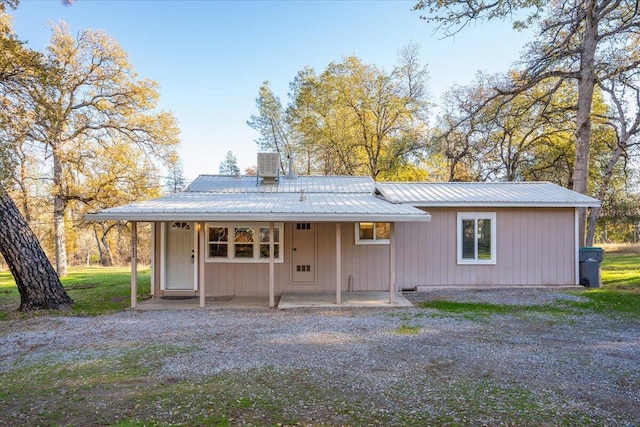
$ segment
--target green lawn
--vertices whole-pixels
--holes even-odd
[[[81,315],[92,315],[103,314],[123,310],[130,306],[130,269],[126,267],[70,267],[68,277],[61,279],[61,282],[75,303],[71,313]],[[10,313],[16,310],[19,305],[20,297],[12,276],[9,271],[0,271],[0,319],[10,317]],[[138,298],[144,298],[149,295],[150,283],[150,269],[138,270]]]
[[[602,281],[605,288],[615,288],[624,289],[637,292],[640,292],[640,247],[613,247],[609,250],[605,247],[605,254],[604,261],[602,265]]]

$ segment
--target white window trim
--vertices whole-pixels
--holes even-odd
[[[376,239],[375,233],[376,228],[375,226],[376,222],[371,222],[374,224],[373,227],[374,239],[360,239],[360,222],[355,223],[355,245],[390,245],[390,239]],[[368,221],[362,221],[366,223]]]
[[[457,212],[457,264],[464,265],[496,265],[497,255],[496,215],[496,212]],[[462,253],[463,249],[462,238],[463,229],[462,224],[462,220],[477,220],[481,219],[491,219],[491,260],[463,259]],[[477,241],[477,235],[476,237],[475,241]]]
[[[250,223],[244,222],[207,222],[205,225],[205,262],[214,263],[258,263],[262,264],[271,262],[269,258],[259,258],[260,252],[259,250],[260,244],[269,244],[269,242],[259,242],[259,228],[269,228],[269,222],[254,222]],[[237,258],[233,257],[235,248],[233,239],[225,243],[228,245],[227,258],[209,257],[209,242],[208,238],[209,234],[208,229],[211,227],[224,227],[229,229],[238,228],[246,228],[250,227],[255,229],[254,246],[254,258]],[[284,263],[284,222],[276,222],[274,225],[274,233],[277,228],[279,232],[280,241],[275,243],[280,244],[279,251],[279,257],[274,259],[274,263]],[[229,238],[232,234],[230,231]]]

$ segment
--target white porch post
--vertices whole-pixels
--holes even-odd
[[[199,304],[200,308],[205,308],[205,301],[206,293],[205,286],[204,273],[205,247],[205,223],[201,221],[198,225],[198,255],[197,259],[198,265],[198,278],[199,300]]]
[[[269,226],[269,306],[273,309],[275,306],[275,276],[274,253],[274,223],[270,221]]]
[[[580,285],[579,260],[579,251],[580,247],[579,234],[579,208],[575,208],[574,211],[574,263],[575,285]]]
[[[389,254],[389,275],[390,273],[389,282],[389,303],[394,305],[395,301],[396,281],[396,263],[395,256],[396,258],[395,249],[395,223],[391,221],[390,226],[390,231]]]
[[[341,304],[341,223],[337,222],[336,225],[336,304],[339,305]]]
[[[136,308],[137,296],[137,222],[131,222],[131,243],[132,247],[131,256],[131,308]]]

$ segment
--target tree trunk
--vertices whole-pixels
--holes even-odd
[[[0,186],[0,251],[9,266],[18,288],[21,298],[19,311],[28,311],[46,309],[70,309],[74,301],[69,297],[31,229],[8,194]]]
[[[94,235],[96,243],[99,253],[99,262],[102,266],[102,264],[104,257],[104,256],[100,239],[98,233],[98,224],[94,222],[93,227]]]
[[[591,140],[591,114],[595,80],[595,55],[598,31],[596,18],[593,14],[594,1],[592,0],[584,3],[585,14],[583,39],[581,53],[578,87],[575,158],[573,181],[573,190],[586,195],[588,191],[588,175]],[[579,245],[584,247],[585,241],[586,208],[579,208]]]
[[[587,231],[585,245],[588,247],[593,246],[597,224],[598,216],[599,218],[601,207],[595,207],[591,209]]]
[[[56,264],[56,271],[60,277],[67,277],[67,271],[66,233],[64,225],[65,209],[65,203],[62,191],[62,167],[57,149],[52,149],[53,165],[53,177],[54,221],[54,233]]]
[[[608,192],[615,167],[623,153],[622,147],[626,147],[627,143],[626,138],[623,137],[614,153],[608,162],[598,194],[598,198],[602,203]],[[601,209],[600,207],[592,208],[589,222],[587,232],[585,246],[593,246],[597,222]]]
[[[112,227],[105,227],[105,223],[100,223],[101,231],[102,231],[100,239],[98,243],[99,247],[101,246],[104,250],[100,249],[100,264],[103,266],[109,266],[109,267],[114,265],[112,252],[110,246],[108,239],[108,233]],[[97,237],[97,230],[96,232],[96,239]]]

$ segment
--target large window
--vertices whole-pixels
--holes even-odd
[[[389,244],[390,234],[390,223],[361,222],[362,223],[356,223],[355,234],[356,239],[355,243],[360,245],[365,244]]]
[[[457,214],[457,260],[459,264],[496,264],[496,214],[492,212],[482,212],[478,213],[470,212],[465,212]]]
[[[270,228],[268,223],[207,223],[207,242],[208,246],[207,261],[214,262],[269,262]],[[275,223],[273,236],[274,250],[274,258],[276,262],[283,262],[282,249],[283,223]]]

